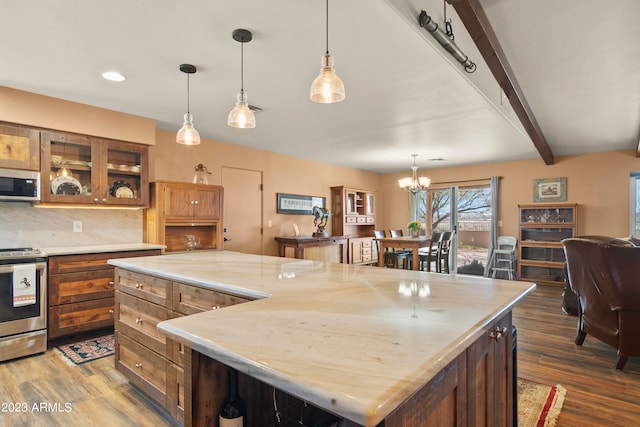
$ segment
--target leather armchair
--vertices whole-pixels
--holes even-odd
[[[569,284],[579,298],[577,335],[575,341],[576,345],[582,345],[587,335],[591,335],[617,349],[618,358],[615,369],[623,369],[629,356],[640,356],[640,286],[638,282],[640,275],[640,249],[633,246],[630,242],[620,239],[597,236],[564,239],[562,243],[566,256]]]

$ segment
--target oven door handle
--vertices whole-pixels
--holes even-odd
[[[14,265],[2,265],[4,266],[0,266],[0,274],[13,273],[14,269]],[[41,270],[45,268],[46,264],[43,262],[37,262],[39,263],[35,263],[36,267],[36,270]]]

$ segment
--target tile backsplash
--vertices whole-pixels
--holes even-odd
[[[0,202],[0,248],[25,247],[35,247],[40,248],[51,247],[138,243],[142,243],[143,210],[116,209],[66,208],[48,208],[34,207],[31,203],[23,202]],[[73,221],[81,221],[82,232],[73,232]]]

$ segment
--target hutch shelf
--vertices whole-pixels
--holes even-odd
[[[577,204],[537,204],[533,205],[519,205],[519,251],[518,276],[519,280],[563,286],[565,278],[564,267],[565,257],[561,241],[566,238],[575,237],[577,233]]]

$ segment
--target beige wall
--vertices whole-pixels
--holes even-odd
[[[356,170],[245,147],[203,139],[199,146],[183,146],[175,143],[175,132],[158,130],[156,145],[150,149],[150,181],[159,180],[169,180],[185,182],[192,182],[194,167],[199,163],[203,163],[212,174],[207,178],[210,184],[221,184],[221,168],[226,167],[241,168],[263,172],[263,253],[267,255],[277,255],[277,248],[274,236],[293,236],[293,222],[297,223],[302,234],[310,235],[315,229],[312,216],[276,214],[276,193],[299,194],[326,197],[328,208],[330,204],[330,187],[341,185],[349,186],[377,191],[381,181],[381,176],[377,174]],[[271,228],[266,227],[271,220]]]
[[[77,133],[151,145],[155,144],[155,124],[154,120],[45,96],[0,86],[0,120],[13,123],[25,124],[31,126]]]
[[[540,159],[532,160],[487,164],[452,168],[432,169],[419,169],[420,175],[430,177],[433,183],[463,181],[500,176],[500,204],[499,218],[503,222],[498,234],[518,236],[518,204],[533,204],[533,179],[540,178],[567,177],[567,202],[579,204],[578,233],[583,235],[590,234],[600,234],[614,236],[627,236],[629,232],[629,172],[640,171],[640,159],[635,157],[635,150],[616,152],[609,152],[556,158],[555,165],[547,166]],[[384,175],[381,188],[385,196],[385,206],[377,205],[385,211],[383,216],[388,220],[382,225],[389,227],[405,224],[408,216],[408,207],[405,193],[397,187],[397,179],[408,176],[408,172]]]

